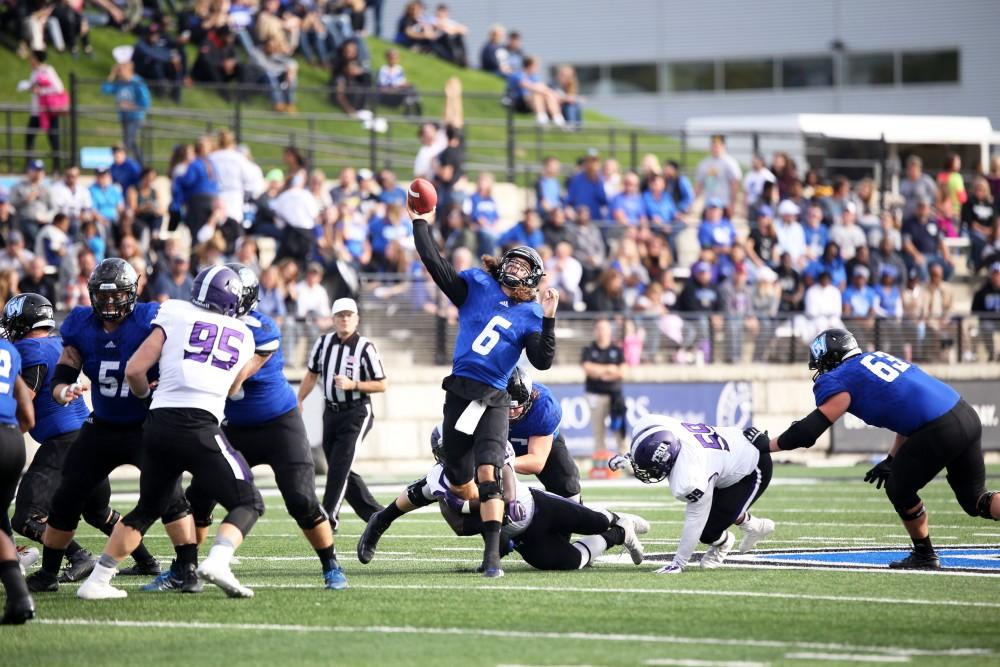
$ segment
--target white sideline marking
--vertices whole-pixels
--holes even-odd
[[[680,659],[658,658],[644,661],[644,665],[663,666],[690,667],[768,667],[770,663],[750,661],[710,661],[694,659]]]
[[[787,653],[784,658],[795,660],[853,662],[892,663],[907,663],[911,661],[910,656],[849,654],[804,652]]]
[[[35,619],[32,624],[72,626],[105,626],[144,629],[154,628],[169,629],[220,630],[226,631],[241,630],[305,633],[388,634],[442,636],[475,636],[508,639],[528,639],[582,641],[606,641],[638,643],[737,646],[828,651],[854,651],[906,656],[995,656],[991,649],[972,648],[935,650],[887,646],[859,646],[835,643],[797,642],[774,640],[731,639],[714,637],[693,637],[662,635],[622,634],[575,632],[547,632],[446,627],[446,628],[404,626],[335,626],[202,622],[106,620],[83,618],[48,619]]]
[[[1000,573],[956,571],[945,568],[938,570],[915,570],[883,568],[877,566],[871,567],[853,567],[822,565],[808,565],[801,561],[796,561],[797,565],[779,565],[772,562],[766,564],[749,560],[734,560],[742,557],[729,557],[733,560],[727,560],[724,566],[745,569],[768,570],[780,570],[787,572],[794,570],[858,573],[898,575],[931,576],[969,577],[996,579],[1000,577]],[[667,561],[649,561],[650,563]]]
[[[352,584],[352,589],[391,590],[409,590],[422,591],[430,589],[464,591],[480,590],[487,591],[518,591],[533,592],[644,595],[678,595],[734,598],[752,598],[871,604],[896,604],[906,606],[931,606],[1000,609],[1000,602],[965,601],[959,600],[938,600],[826,595],[748,591],[731,591],[692,589],[650,588],[591,588],[593,587],[478,584],[453,585],[449,584]],[[280,584],[259,582],[243,584],[251,588],[283,590],[288,589],[315,588],[314,584]],[[138,587],[146,582],[117,580],[114,584],[119,587]],[[426,562],[459,562],[478,563],[478,560],[426,559]]]

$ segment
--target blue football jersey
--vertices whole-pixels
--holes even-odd
[[[226,403],[225,416],[227,423],[236,426],[245,426],[265,423],[297,407],[297,396],[285,377],[283,371],[284,364],[282,351],[280,331],[272,318],[254,309],[243,321],[253,334],[256,352],[271,352],[271,356],[257,372],[243,383],[241,393],[229,398]]]
[[[21,357],[14,345],[5,339],[0,339],[0,424],[17,425],[16,413],[17,405],[14,391],[15,381],[21,370]]]
[[[527,453],[529,438],[537,436],[557,435],[562,416],[561,406],[547,387],[539,383],[533,383],[533,390],[538,390],[538,396],[532,403],[530,409],[520,420],[510,423],[508,437],[518,457]]]
[[[459,273],[468,286],[468,296],[459,311],[459,330],[453,356],[453,375],[472,379],[500,390],[505,391],[511,373],[523,352],[525,336],[541,331],[543,313],[537,302],[518,303],[505,294],[496,280],[483,270],[476,268]]]
[[[152,322],[159,310],[159,303],[137,303],[134,310],[114,331],[109,333],[104,329],[103,322],[90,307],[75,307],[60,328],[64,345],[74,347],[80,354],[83,361],[82,371],[92,382],[91,396],[94,414],[99,420],[119,424],[136,424],[144,421],[148,411],[148,402],[137,399],[130,391],[125,376],[125,367],[128,361],[152,331]],[[155,366],[148,375],[150,380],[156,378]]]
[[[814,385],[814,391],[817,407],[834,395],[845,391],[852,397],[848,412],[872,426],[886,428],[896,433],[907,436],[952,409],[959,401],[960,395],[948,385],[924,372],[917,366],[898,359],[884,352],[877,351],[863,354],[850,358],[831,371],[819,376]]]
[[[46,366],[46,375],[33,400],[36,426],[29,432],[33,439],[41,443],[54,437],[80,429],[84,421],[89,416],[89,410],[83,398],[78,398],[66,406],[60,405],[52,396],[52,380],[57,363],[62,353],[63,345],[59,337],[50,336],[42,338],[26,338],[13,343],[22,358],[22,370],[41,365]]]

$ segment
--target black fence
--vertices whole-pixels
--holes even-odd
[[[330,112],[281,114],[268,110],[266,85],[215,85],[199,83],[194,90],[200,95],[209,94],[218,97],[218,106],[211,109],[186,108],[157,97],[139,133],[144,162],[164,172],[175,144],[192,142],[197,137],[224,127],[233,130],[239,142],[247,145],[261,165],[280,165],[281,148],[291,145],[301,149],[315,168],[334,169],[346,166],[408,170],[420,145],[417,132],[422,123],[442,120],[431,107],[443,108],[444,92],[422,90],[424,116],[400,115],[396,109],[380,106],[375,89],[365,89],[371,112],[386,123],[365,122],[342,113],[330,100],[330,88],[298,87],[297,95],[322,100],[330,106]],[[692,133],[685,130],[586,122],[572,131],[536,124],[532,115],[517,113],[501,93],[463,92],[462,99],[467,111],[463,130],[466,171],[491,170],[512,182],[528,183],[538,171],[543,158],[552,154],[568,165],[594,149],[604,158],[616,158],[625,169],[638,169],[645,154],[678,161],[685,174],[707,153],[711,132]],[[107,147],[122,138],[114,102],[97,94],[102,81],[69,75],[70,112],[60,119],[58,151],[50,148],[44,133],[38,133],[34,151],[26,151],[28,105],[0,104],[4,135],[0,147],[0,164],[9,172],[19,172],[29,158],[48,160],[54,168],[78,161],[82,147]],[[888,152],[884,146],[865,159],[846,159],[827,153],[821,142],[809,141],[799,133],[728,133],[730,144],[737,143],[742,153],[803,150],[809,166],[828,176],[845,170],[855,175],[872,175],[888,188]],[[487,103],[503,110],[500,117],[475,117]]]

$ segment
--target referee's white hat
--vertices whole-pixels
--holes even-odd
[[[351,298],[340,298],[335,300],[332,307],[332,311],[334,314],[347,311],[357,314],[359,311],[355,300]]]

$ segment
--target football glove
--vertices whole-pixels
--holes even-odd
[[[743,431],[744,437],[752,444],[759,449],[768,449],[770,445],[770,437],[767,431],[762,431],[752,426]]]
[[[506,503],[506,513],[510,521],[516,523],[524,521],[527,517],[526,509],[520,501],[516,500],[511,500]]]
[[[660,568],[653,573],[657,574],[679,574],[683,572],[683,568],[673,563]]]
[[[609,461],[609,466],[610,470],[614,471],[618,471],[624,468],[630,464],[629,458],[627,456],[619,455],[614,455]]]
[[[444,501],[452,510],[462,514],[469,514],[470,510],[467,501],[456,495],[450,490],[450,489],[446,489],[442,492],[435,492],[434,496],[440,500]]]
[[[880,489],[887,481],[891,474],[893,457],[889,454],[885,459],[880,462],[870,469],[865,476],[863,481],[875,484],[877,489]]]

